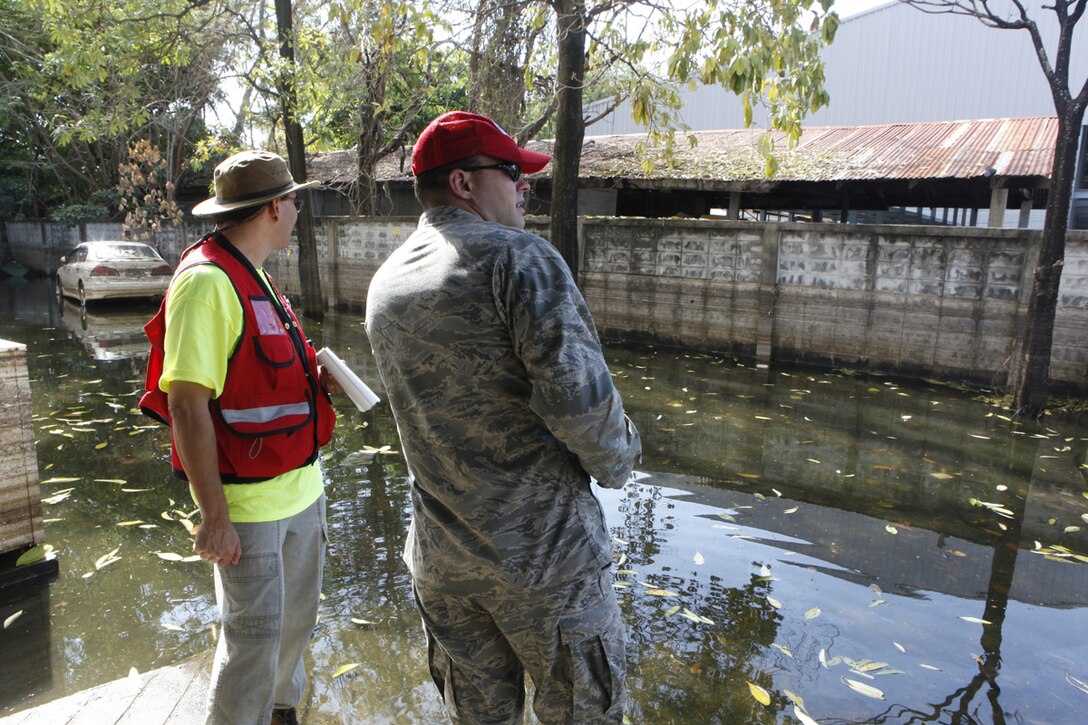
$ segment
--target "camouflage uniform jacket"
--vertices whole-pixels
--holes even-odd
[[[494,585],[547,589],[608,565],[612,557],[611,543],[600,505],[590,488],[590,475],[602,486],[619,488],[626,482],[641,451],[640,435],[626,415],[605,361],[590,313],[562,258],[548,241],[525,231],[491,222],[449,205],[426,210],[416,231],[381,265],[368,288],[366,328],[394,416],[411,476],[413,519],[405,554],[417,584],[455,594],[484,592]]]

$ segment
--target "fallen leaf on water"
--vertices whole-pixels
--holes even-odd
[[[747,682],[752,697],[764,706],[770,706],[771,700],[769,693],[761,687],[751,682]]]
[[[929,475],[940,480],[947,480],[953,478],[952,474],[941,472],[931,473]]]
[[[766,600],[773,608],[778,609],[782,608],[782,603],[770,595],[766,596]]]
[[[765,578],[772,576],[771,571],[769,566],[763,563],[760,570],[760,577]]]
[[[1070,673],[1066,672],[1065,675],[1065,679],[1072,685],[1083,692],[1088,693],[1088,684],[1072,676]]]
[[[826,649],[821,648],[818,654],[818,659],[821,665],[828,669],[827,657],[826,659]]]
[[[783,690],[783,694],[797,707],[804,711],[805,707],[804,702],[800,696],[787,689],[788,690]]]
[[[893,641],[893,645],[902,653],[906,653],[906,650],[900,643]]]
[[[966,553],[959,550],[949,550],[947,553],[952,556],[961,557],[967,557]]]
[[[40,485],[46,485],[56,483],[65,483],[81,481],[83,479],[76,477],[55,477],[40,482]]]
[[[794,704],[794,715],[802,725],[819,725],[819,723],[810,717],[804,709]]]
[[[95,446],[95,450],[99,450],[103,449],[108,446],[108,442],[101,442]]]
[[[866,684],[844,677],[839,678],[852,689],[858,693],[874,699],[884,700],[884,694],[881,690]]]
[[[6,629],[23,615],[25,610],[21,609],[6,618],[3,625],[3,628]]]
[[[49,504],[56,504],[64,501],[71,495],[74,490],[72,487],[59,492],[52,496],[42,499],[42,503]]]
[[[186,631],[182,627],[169,623],[164,623],[162,626],[163,629],[170,631],[175,631],[179,632]]]
[[[110,564],[111,564],[117,561],[122,557],[116,556],[120,548],[115,548],[115,549],[97,559],[95,563],[95,569],[99,570]]]
[[[819,617],[821,613],[821,609],[818,607],[813,607],[806,611],[804,615],[806,619],[810,620]]]
[[[877,598],[871,601],[869,607],[874,607],[888,604],[887,603],[886,600]]]
[[[123,527],[132,526],[138,525],[144,523],[142,520],[131,520],[127,521],[119,522],[118,521],[117,526]]]
[[[777,643],[773,643],[770,645],[784,654],[792,658],[794,657],[792,653],[786,646]]]
[[[793,507],[788,509],[783,512],[785,514],[791,514],[797,512],[799,507],[795,506]]]
[[[701,553],[697,551],[694,556],[693,560],[696,565],[701,565],[705,563],[705,559]]]
[[[686,608],[684,608],[680,615],[696,623],[713,625],[715,621],[697,614]]]
[[[723,513],[719,513],[718,516],[722,519],[730,522],[734,522],[737,520],[733,516]]]
[[[736,473],[740,477],[750,479],[758,479],[761,477],[760,474],[746,473]]]
[[[934,671],[941,672],[942,670],[938,667],[927,664],[921,663],[919,666],[926,669]]]
[[[968,616],[961,616],[960,619],[967,622],[986,625],[991,623],[990,621],[974,617]]]
[[[990,437],[988,436],[983,435],[979,434],[968,434],[972,437],[978,439],[986,440],[990,440]]]
[[[360,666],[359,663],[351,663],[342,666],[337,669],[332,675],[332,679],[335,679]]]
[[[894,525],[889,524],[885,526],[885,530],[889,533],[893,535],[898,535],[898,530]]]
[[[360,618],[351,618],[350,620],[353,624],[360,625],[372,625],[376,623],[366,619]]]
[[[112,479],[96,478],[94,482],[103,483],[120,484],[124,484],[128,482],[123,479]]]
[[[650,588],[652,589],[647,589],[645,593],[652,596],[667,597],[674,597],[678,594],[669,590],[656,588]]]
[[[668,617],[673,615],[679,612],[681,608],[680,605],[675,605],[670,607],[663,612],[663,617]]]

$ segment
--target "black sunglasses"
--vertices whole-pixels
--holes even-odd
[[[296,195],[297,196],[293,198],[287,197],[280,197],[281,200],[292,203],[295,207],[297,211],[301,211],[304,205],[304,200],[300,198]]]
[[[472,166],[458,167],[460,170],[469,171],[488,169],[498,169],[502,171],[509,177],[511,181],[516,182],[522,177],[522,170],[519,164],[512,162],[500,162],[493,164]]]

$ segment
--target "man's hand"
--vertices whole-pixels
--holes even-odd
[[[319,379],[321,384],[329,394],[338,394],[343,392],[343,388],[335,378],[325,366],[319,366]]]
[[[241,543],[235,528],[230,520],[220,522],[212,522],[204,521],[197,527],[194,545],[194,552],[198,554],[204,559],[220,566],[237,565],[242,553]]]

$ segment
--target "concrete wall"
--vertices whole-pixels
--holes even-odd
[[[936,375],[990,385],[1004,386],[1026,312],[1038,233],[1000,230],[930,227],[738,223],[704,221],[583,220],[585,245],[581,286],[602,332],[608,336],[662,341],[683,346],[730,351],[775,361],[809,362],[914,375]],[[1084,391],[1088,383],[1088,233],[1069,234],[1055,332],[1051,379]]]
[[[983,228],[738,222],[698,220],[583,217],[579,223],[583,251],[581,285],[601,332],[607,337],[737,353],[764,360],[815,363],[920,376],[930,375],[1004,387],[1024,323],[1039,232]],[[416,228],[415,217],[343,218],[317,219],[316,233],[323,292],[331,305],[358,311],[364,308],[367,287],[380,262]],[[1054,338],[1051,375],[1056,384],[1088,392],[1088,232],[1069,232]],[[57,225],[7,223],[7,237],[14,246],[20,234],[57,257],[93,230],[56,229]],[[196,240],[209,228],[196,222],[163,233],[155,243],[173,264],[188,241]],[[266,265],[286,294],[298,294],[297,248],[270,258]],[[527,227],[546,236],[547,219],[535,216]]]

